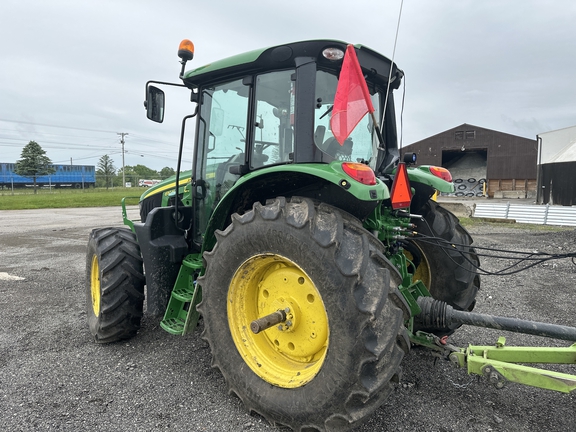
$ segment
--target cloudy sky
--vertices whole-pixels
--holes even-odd
[[[197,50],[189,69],[244,51],[299,40],[326,38],[364,44],[392,58],[401,0],[292,0],[288,1],[182,0],[149,1],[145,0],[1,0],[0,9],[0,162],[13,162],[20,158],[22,148],[32,139],[39,143],[54,162],[96,165],[101,155],[109,154],[117,167],[123,166],[119,133],[129,133],[125,138],[125,165],[142,164],[158,170],[166,166],[175,167],[181,117],[190,109],[187,92],[170,91],[167,95],[166,121],[160,125],[146,120],[143,105],[145,82],[151,79],[177,82],[180,67],[176,53],[181,39],[192,39]],[[531,138],[540,133],[576,125],[576,3],[572,0],[541,1],[404,0],[394,60],[406,74],[404,107],[402,120],[404,146],[465,123]],[[399,110],[402,91],[396,95]]]

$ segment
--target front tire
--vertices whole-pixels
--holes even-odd
[[[249,411],[259,413],[271,422],[288,426],[296,431],[343,430],[356,426],[382,404],[392,390],[392,382],[398,378],[401,360],[410,347],[403,321],[409,316],[406,304],[396,288],[401,282],[400,276],[390,262],[382,255],[380,243],[351,216],[325,204],[316,205],[309,199],[294,198],[290,201],[280,198],[264,206],[258,203],[244,215],[235,214],[226,231],[216,231],[217,243],[211,252],[205,253],[206,273],[197,280],[202,289],[203,300],[199,307],[204,319],[204,337],[211,347],[214,367],[221,371],[231,391],[239,397]],[[278,310],[286,310],[287,321],[256,334],[250,330],[250,322]]]
[[[107,343],[129,338],[134,336],[139,329],[143,312],[144,291],[145,279],[143,272],[143,263],[136,237],[129,229],[121,228],[104,228],[93,230],[90,235],[88,244],[86,268],[86,307],[90,332],[97,343]]]

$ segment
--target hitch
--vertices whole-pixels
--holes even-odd
[[[460,367],[466,367],[469,374],[474,374],[486,377],[491,384],[500,390],[508,382],[514,382],[534,387],[568,393],[576,391],[576,376],[568,374],[524,365],[528,364],[559,364],[576,365],[576,344],[566,348],[548,347],[505,347],[505,338],[500,337],[495,346],[470,346],[457,352],[452,352],[449,356],[450,361]]]

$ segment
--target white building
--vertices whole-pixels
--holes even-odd
[[[537,202],[545,204],[576,205],[576,126],[573,126],[557,130],[543,133],[537,135],[538,146],[537,197]]]

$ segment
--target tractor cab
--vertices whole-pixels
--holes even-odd
[[[331,130],[330,123],[339,76],[347,44],[331,40],[314,40],[283,45],[242,54],[185,72],[186,62],[193,58],[193,44],[184,40],[179,49],[182,65],[181,80],[191,91],[191,100],[197,104],[195,151],[191,177],[191,205],[195,206],[191,241],[200,249],[213,213],[228,193],[233,193],[223,211],[227,214],[245,210],[239,207],[298,190],[314,199],[323,193],[325,198],[348,203],[346,210],[362,209],[363,215],[372,210],[381,193],[372,192],[374,197],[359,204],[353,192],[341,188],[342,175],[332,178],[312,173],[310,169],[297,170],[294,165],[334,164],[339,172],[343,163],[360,164],[375,172],[389,168],[398,158],[393,98],[392,91],[399,86],[403,73],[390,60],[362,45],[354,47],[365,77],[375,111],[373,116],[364,116],[343,143],[338,142]],[[148,82],[146,106],[149,119],[160,123],[163,119],[165,97],[161,89]],[[235,188],[240,177],[249,175],[251,184]],[[357,173],[359,169],[352,164],[348,172]],[[343,201],[340,192],[353,194]]]
[[[195,140],[193,166],[183,173],[179,163],[176,175],[149,189],[140,197],[141,222],[131,224],[139,240],[152,289],[147,301],[150,309],[161,313],[174,283],[180,263],[192,253],[201,264],[203,253],[212,249],[216,243],[215,231],[227,228],[233,215],[249,212],[255,203],[263,204],[277,197],[302,197],[334,206],[364,222],[368,229],[380,231],[379,238],[388,243],[395,242],[391,230],[381,228],[379,212],[398,208],[390,191],[403,196],[399,205],[410,206],[411,188],[416,192],[415,203],[424,203],[438,190],[449,191],[453,184],[418,170],[405,171],[403,190],[391,187],[399,160],[393,92],[400,84],[404,73],[386,57],[362,45],[351,45],[337,40],[316,40],[291,43],[244,53],[186,71],[187,63],[195,57],[193,44],[185,39],[177,50],[181,60],[180,85],[150,80],[146,85],[146,109],[148,119],[163,122],[166,99],[161,86],[170,85],[188,88],[195,112],[186,117],[182,127],[179,162],[182,158],[182,147],[187,121],[195,119]],[[334,126],[336,100],[347,98],[347,112],[338,111],[338,128]],[[353,56],[357,82],[350,81],[345,64]],[[371,114],[354,118],[354,111],[363,103],[371,106]],[[356,98],[360,87],[362,91],[360,99]]]

